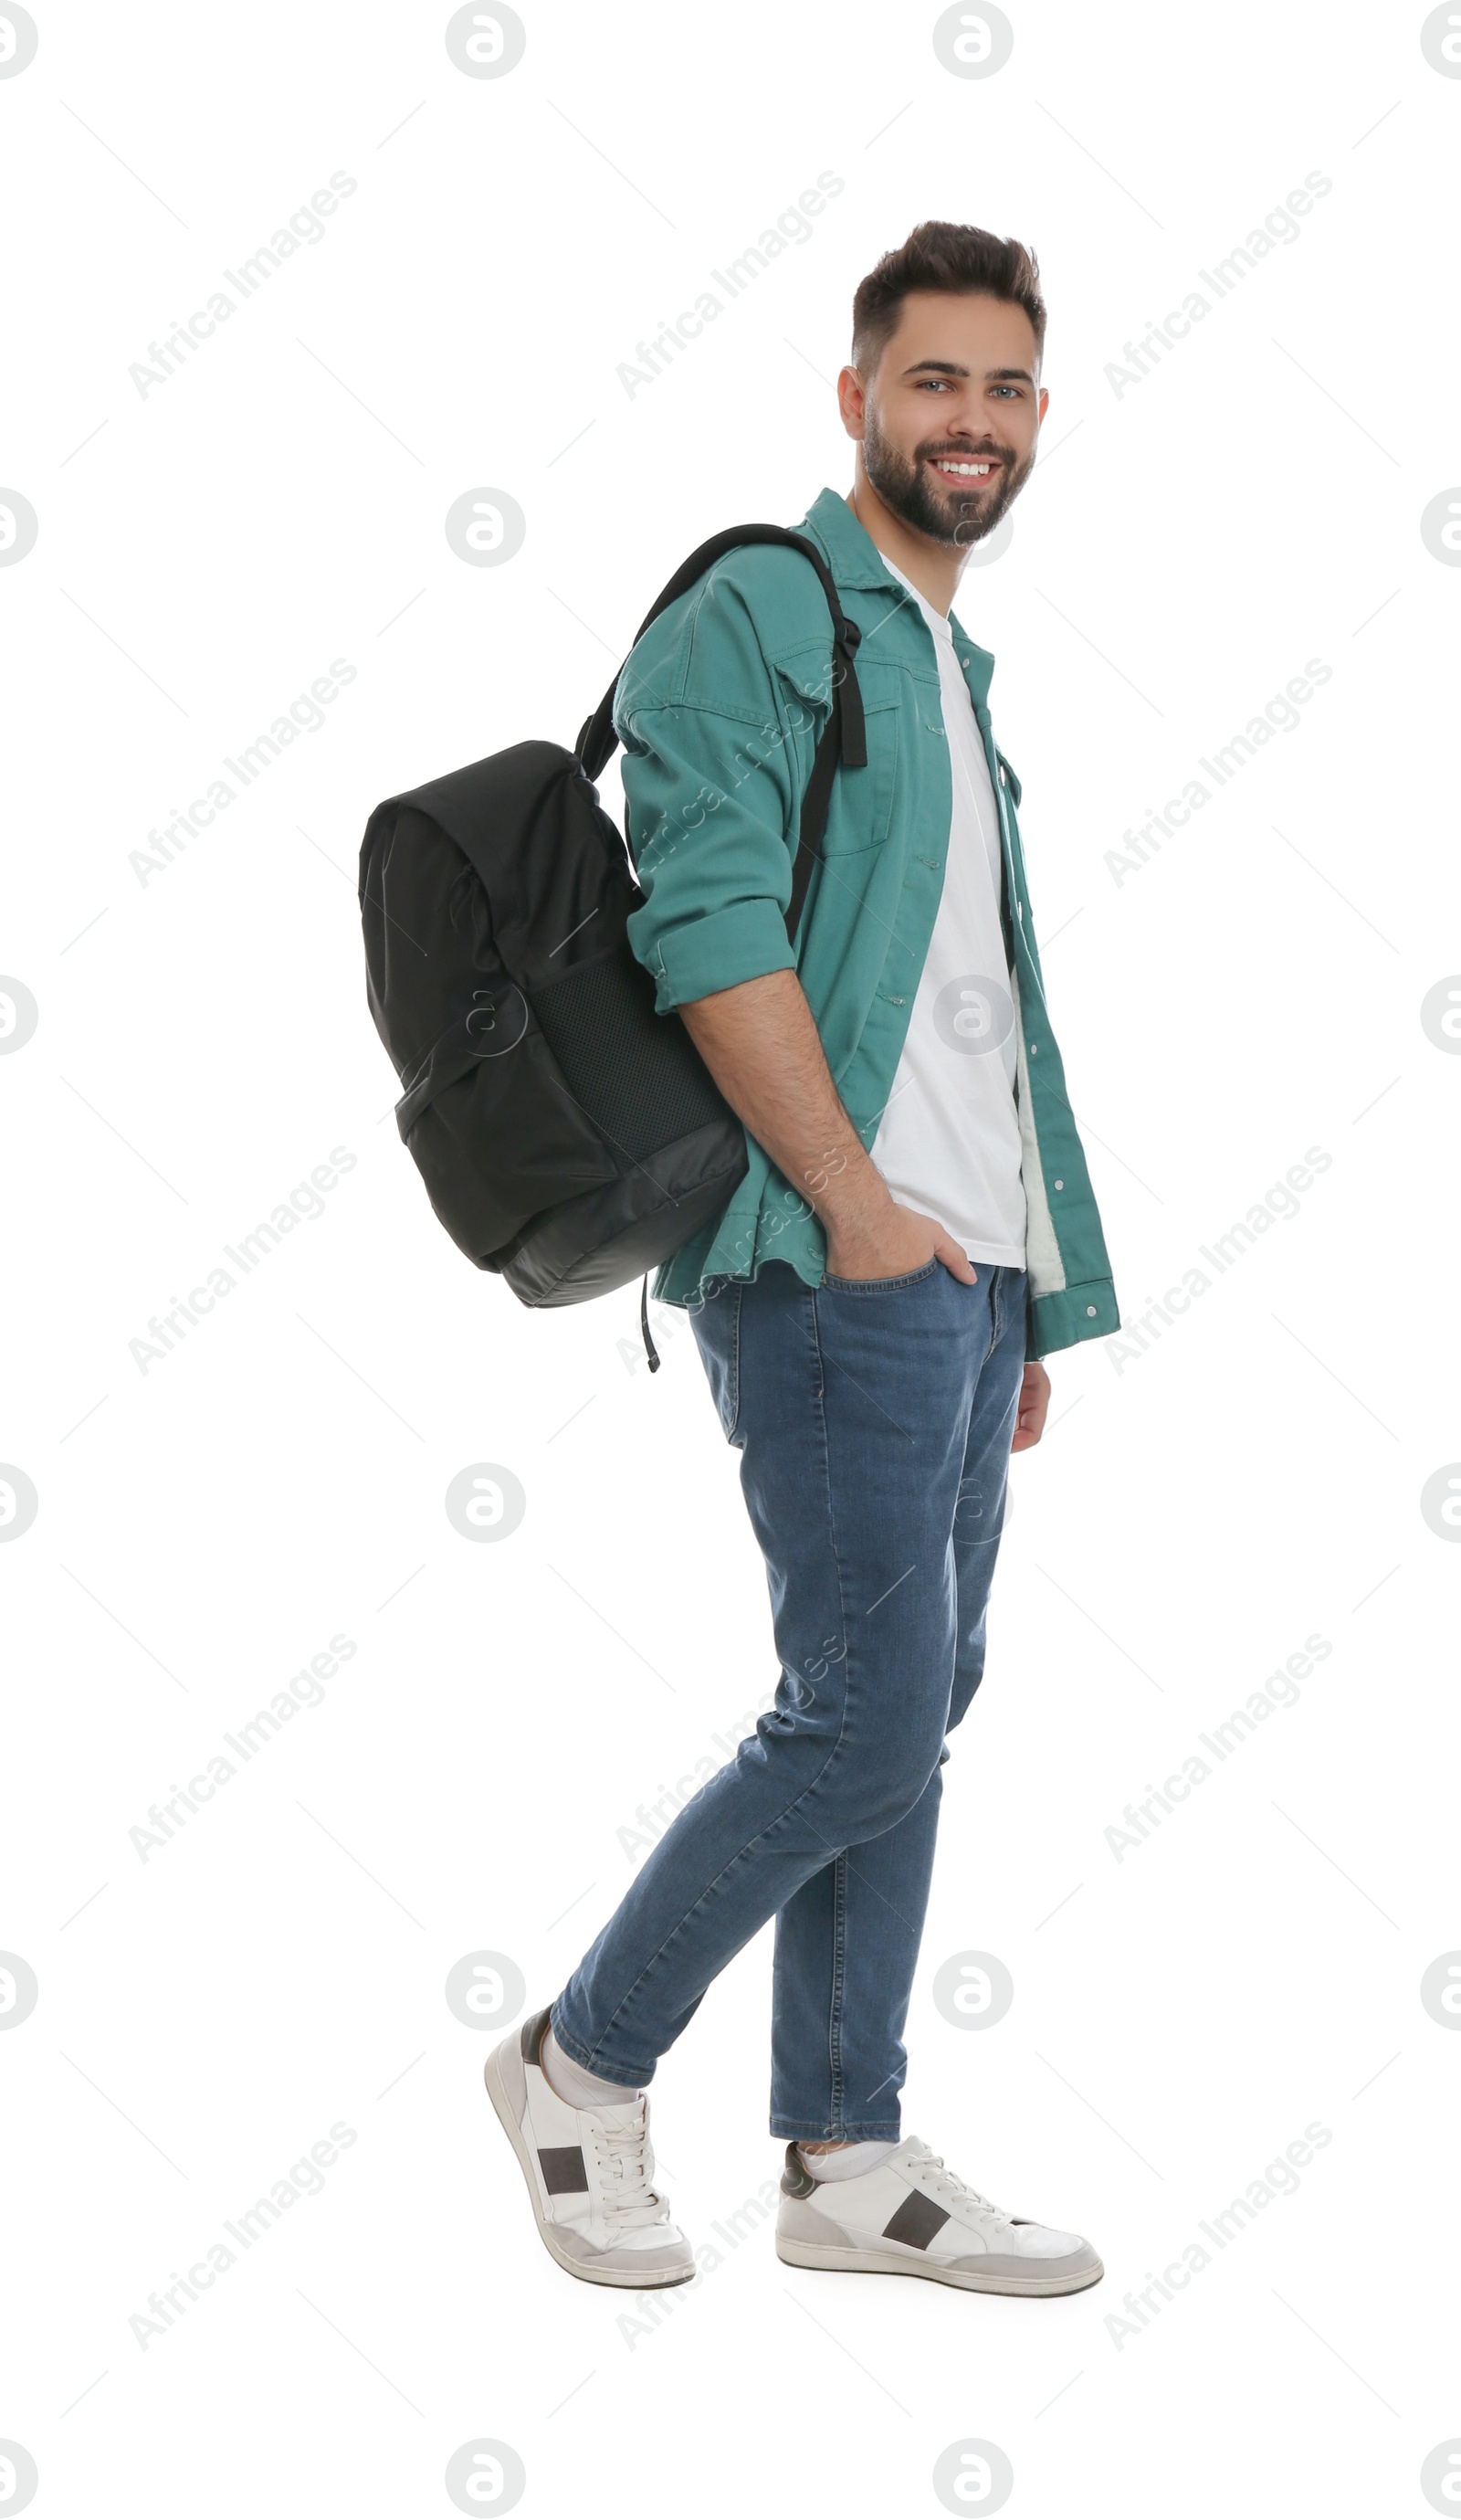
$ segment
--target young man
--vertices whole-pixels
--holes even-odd
[[[650,627],[621,674],[615,715],[643,902],[630,939],[747,1130],[749,1169],[722,1216],[658,1272],[656,1295],[686,1307],[767,1565],[781,1674],[774,1709],[675,1819],[560,1994],[494,2051],[485,2073],[553,2256],[578,2277],[622,2287],[680,2283],[695,2265],[654,2182],[644,2087],[728,1959],[775,1915],[771,2133],[787,2140],[776,2249],[795,2266],[912,2273],[977,2291],[1054,2295],[1094,2283],[1103,2269],[1088,2241],[1002,2212],[900,2127],[903,2033],[924,1917],[948,1740],[979,1686],[1009,1455],[1040,1440],[1050,1390],[1040,1356],[1119,1327],[1106,1251],[1048,1018],[1015,816],[1020,785],[993,742],[987,698],[994,661],[949,614],[964,564],[1030,478],[1047,397],[1039,381],[1045,315],[1033,255],[979,229],[927,222],[860,285],[839,407],[857,450],[852,493],[822,492],[804,520],[861,635],[855,664],[866,719],[867,766],[839,772],[795,956],[784,931],[800,803],[832,688],[830,617],[814,568],[784,546],[732,552]]]

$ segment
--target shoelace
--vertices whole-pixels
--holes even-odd
[[[594,2129],[595,2150],[601,2174],[600,2192],[605,2218],[625,2228],[642,2226],[668,2220],[668,2203],[648,2183],[649,2167],[646,2114],[635,2124],[616,2126],[599,2123]]]
[[[924,2151],[910,2156],[907,2166],[908,2172],[920,2178],[926,2176],[931,2184],[974,2205],[980,2213],[1001,2226],[1010,2225],[1015,2218],[995,2204],[961,2178],[946,2168],[943,2157]]]

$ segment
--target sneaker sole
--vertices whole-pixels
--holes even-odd
[[[777,2234],[775,2243],[777,2256],[786,2264],[810,2270],[839,2272],[860,2272],[916,2277],[971,2291],[1019,2297],[1051,2297],[1084,2290],[1103,2278],[1104,2269],[1099,2261],[1071,2276],[986,2276],[937,2265],[894,2259],[873,2250],[844,2249]]]
[[[557,2267],[577,2279],[613,2288],[645,2289],[669,2288],[692,2280],[697,2271],[692,2263],[681,2272],[652,2271],[642,2273],[625,2269],[578,2261],[562,2250],[552,2227],[543,2218],[532,2164],[493,2054],[484,2065],[484,2085],[523,2174],[539,2233]]]

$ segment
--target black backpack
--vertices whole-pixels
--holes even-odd
[[[618,743],[611,720],[617,675],[572,749],[528,740],[377,805],[362,841],[359,890],[371,1012],[403,1087],[395,1117],[438,1217],[462,1251],[534,1308],[571,1304],[616,1289],[643,1272],[640,1321],[651,1371],[659,1366],[647,1319],[647,1275],[723,1209],[747,1167],[745,1136],[676,1013],[656,1014],[654,980],[631,950],[625,922],[646,896],[594,785]],[[862,633],[843,615],[826,562],[812,541],[779,526],[753,522],[702,543],[661,592],[638,637],[723,555],[746,543],[788,545],[816,566],[832,621],[831,707],[804,796],[786,924],[793,948],[837,768],[865,766],[864,719],[853,659]]]

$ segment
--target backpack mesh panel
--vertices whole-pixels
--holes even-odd
[[[561,978],[532,989],[533,1010],[569,1088],[594,1122],[624,1156],[639,1159],[727,1113],[727,1106],[678,1018],[655,1013],[653,984],[647,972],[627,974],[621,958],[605,958],[571,968]]]

